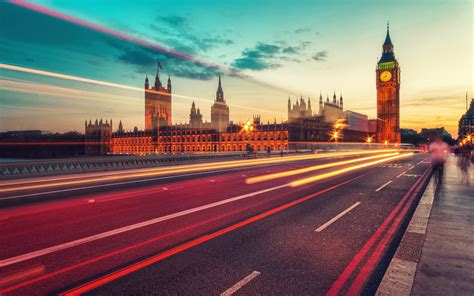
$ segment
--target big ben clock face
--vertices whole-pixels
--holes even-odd
[[[386,82],[390,80],[392,76],[391,72],[387,71],[385,71],[380,74],[380,79],[384,82]]]

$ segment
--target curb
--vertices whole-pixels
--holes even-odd
[[[431,178],[408,226],[392,259],[376,292],[380,296],[391,295],[410,296],[416,272],[417,267],[421,254],[426,234],[427,227],[433,203],[436,187],[433,177]]]

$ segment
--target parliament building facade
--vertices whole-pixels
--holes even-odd
[[[85,122],[86,155],[140,155],[174,153],[203,153],[253,151],[279,151],[310,147],[304,143],[334,141],[353,142],[376,141],[380,143],[400,143],[400,69],[394,53],[388,26],[382,54],[376,69],[377,109],[377,119],[369,120],[366,115],[351,111],[344,111],[342,94],[337,98],[335,91],[330,102],[328,94],[325,101],[320,93],[318,112],[314,112],[310,99],[297,98],[293,104],[290,97],[288,101],[288,121],[279,123],[261,122],[259,115],[253,116],[252,130],[245,129],[245,124],[237,124],[230,121],[230,110],[224,95],[221,76],[219,75],[215,99],[211,109],[211,122],[203,122],[203,114],[193,101],[190,111],[189,123],[181,124],[172,124],[172,87],[171,78],[169,76],[165,88],[160,79],[160,64],[152,86],[147,75],[144,83],[145,109],[145,130],[139,130],[135,127],[132,131],[126,131],[120,121],[117,130],[112,131],[112,120],[104,122],[100,120]],[[336,125],[342,121],[344,129],[335,130]]]
[[[290,97],[288,103],[288,120],[284,122],[263,123],[258,115],[254,115],[251,122],[252,130],[245,130],[244,126],[249,123],[234,123],[229,120],[230,109],[225,100],[221,77],[219,77],[215,100],[211,108],[211,122],[203,122],[203,116],[194,101],[190,108],[189,123],[181,124],[172,124],[172,91],[171,78],[168,79],[166,88],[162,86],[158,71],[152,88],[147,76],[145,80],[145,130],[134,129],[127,132],[120,121],[116,130],[112,132],[112,120],[85,121],[86,143],[86,155],[142,155],[172,153],[204,153],[258,151],[282,151],[304,147],[303,143],[330,141],[334,123],[337,119],[344,118],[349,111],[343,111],[343,101],[342,94],[338,101],[334,93],[333,101],[329,103],[329,96],[324,103],[321,95],[319,99],[319,112],[313,112],[310,99],[304,100],[301,96],[292,106]],[[367,126],[360,131],[346,129],[346,141],[361,141],[369,133]]]

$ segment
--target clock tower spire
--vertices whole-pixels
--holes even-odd
[[[389,30],[389,25],[387,21],[387,30],[385,40],[382,49],[383,49],[381,58],[377,64],[376,73],[377,103],[377,117],[380,121],[377,130],[377,141],[381,143],[400,143],[401,140],[400,135],[400,68],[397,60],[395,56]]]

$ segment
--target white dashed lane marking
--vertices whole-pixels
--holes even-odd
[[[350,211],[359,205],[362,202],[357,202],[345,210],[340,213],[336,216],[319,227],[314,231],[316,232],[320,232],[335,222]]]
[[[253,271],[253,272],[234,285],[224,292],[219,295],[222,296],[227,296],[232,295],[255,278],[261,274],[261,273],[257,271]]]
[[[396,177],[397,178],[401,177],[402,176],[407,172],[405,171],[403,172]]]
[[[377,192],[381,190],[385,187],[391,183],[392,183],[392,181],[388,181],[388,182],[384,184],[375,190]]]

